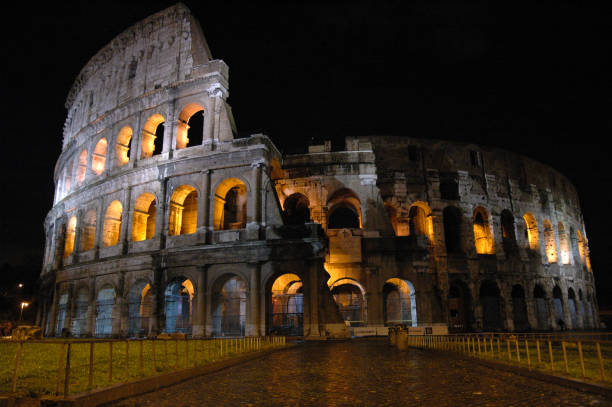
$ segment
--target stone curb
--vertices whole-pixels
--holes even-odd
[[[511,365],[500,362],[469,357],[461,354],[440,350],[426,349],[421,350],[433,350],[455,356],[459,359],[475,362],[493,369],[505,370],[517,374],[550,383],[572,388],[580,391],[593,393],[601,395],[612,401],[612,387],[607,386],[585,381],[576,378],[572,378],[546,373],[542,371],[518,366]]]
[[[265,357],[273,353],[294,348],[298,344],[290,344],[283,348],[267,350],[230,359],[212,363],[202,366],[175,371],[141,379],[141,380],[118,384],[111,386],[94,390],[90,392],[77,394],[64,399],[54,398],[42,398],[38,400],[12,397],[0,398],[0,407],[15,407],[23,405],[31,406],[39,400],[41,407],[62,407],[66,406],[75,407],[93,407],[153,391],[189,380],[196,377],[216,372],[228,368]]]

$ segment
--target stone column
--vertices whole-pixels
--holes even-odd
[[[121,226],[119,240],[118,244],[122,245],[122,253],[125,254],[127,253],[130,239],[129,232],[131,229],[131,225],[130,225],[132,217],[130,216],[132,212],[131,206],[132,208],[131,195],[132,187],[128,187],[123,194],[124,198],[124,205],[122,213]]]
[[[260,329],[260,316],[261,314],[260,309],[261,287],[261,265],[259,262],[254,264],[249,264],[250,272],[250,290],[248,300],[247,325],[245,334],[248,336],[258,336],[261,334]]]
[[[304,302],[303,306],[304,316],[304,337],[314,339],[319,338],[321,334],[319,327],[319,291],[318,270],[316,262],[313,262],[308,265],[308,271],[304,275],[303,288],[304,286]]]
[[[55,336],[56,321],[57,315],[56,317],[57,311],[57,302],[59,301],[58,294],[58,290],[57,283],[54,283],[53,291],[52,295],[51,312],[49,313],[51,320],[47,322],[50,328],[47,336]]]
[[[95,277],[90,276],[89,283],[89,290],[88,307],[86,316],[86,320],[85,335],[92,336],[95,334],[96,305],[96,290]]]
[[[195,337],[202,337],[205,335],[206,313],[206,275],[207,269],[205,265],[198,273],[197,278],[196,292],[195,295],[196,297],[194,313],[194,320],[192,334]]]
[[[206,169],[201,171],[202,181],[202,195],[200,198],[200,203],[198,206],[198,213],[197,217],[198,221],[198,228],[205,236],[205,243],[209,243],[208,235],[209,235],[210,224],[209,220],[210,208],[210,170]]]

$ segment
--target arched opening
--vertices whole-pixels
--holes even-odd
[[[57,307],[57,319],[56,328],[55,332],[56,336],[62,336],[65,327],[65,323],[68,301],[68,295],[69,294],[65,293],[60,296]]]
[[[558,231],[560,251],[561,263],[564,264],[570,264],[570,246],[568,238],[566,233],[565,228],[562,222],[558,222]]]
[[[473,221],[473,227],[476,252],[479,254],[495,254],[494,246],[494,242],[489,220],[489,215],[485,208],[478,207],[474,210]]]
[[[513,313],[514,329],[517,331],[525,331],[530,329],[527,314],[527,309],[526,305],[525,292],[522,286],[518,285],[512,286],[512,303]]]
[[[72,216],[69,220],[66,227],[64,247],[64,258],[69,257],[73,252],[74,248],[75,236],[77,220],[76,216]]]
[[[302,282],[296,274],[287,273],[280,276],[275,280],[271,290],[271,310],[269,332],[276,335],[297,336],[303,336],[303,289]]]
[[[92,154],[92,171],[97,175],[99,175],[105,170],[106,166],[107,144],[108,145],[106,138],[101,138],[96,145]]]
[[[485,280],[480,287],[480,301],[482,306],[483,328],[485,330],[500,330],[502,326],[500,294],[497,284],[492,281]]]
[[[81,185],[82,183],[85,179],[87,167],[87,162],[88,154],[87,150],[82,150],[82,151],[79,156],[78,161],[77,167],[76,176],[77,185]]]
[[[539,285],[534,286],[534,299],[536,315],[538,327],[539,330],[546,330],[550,329],[549,315],[548,306],[546,295],[544,289]]]
[[[246,325],[247,288],[246,283],[241,277],[233,275],[234,276],[227,276],[223,279],[218,280],[213,291],[213,334],[216,336],[244,336]]]
[[[577,312],[576,301],[576,297],[573,289],[569,287],[568,294],[568,302],[570,314],[571,321],[572,325],[572,329],[576,329],[579,328],[578,323]]]
[[[409,210],[409,225],[410,235],[417,235],[430,236],[430,229],[428,213],[421,207],[417,205],[412,205]]]
[[[300,225],[310,221],[310,204],[308,198],[304,195],[300,193],[294,193],[285,199],[284,204],[284,219],[286,224],[291,225]]]
[[[63,184],[63,188],[62,197],[66,196],[70,191],[72,187],[73,164],[73,163],[72,159],[68,164],[64,171]]]
[[[84,252],[90,250],[94,247],[95,241],[97,219],[97,215],[95,209],[89,209],[86,213],[83,219],[81,242],[81,246],[80,251]]]
[[[117,137],[117,141],[115,147],[115,158],[116,166],[120,167],[128,163],[130,159],[131,147],[131,143],[133,132],[131,126],[124,126],[119,132]]]
[[[539,239],[537,223],[534,216],[530,213],[525,213],[523,217],[526,226],[525,230],[526,236],[526,240],[528,244],[528,249],[534,251],[538,249],[539,245]]]
[[[122,204],[117,200],[111,202],[106,211],[106,212],[103,230],[103,236],[102,247],[108,247],[116,245],[119,241],[120,237],[122,217]]]
[[[242,229],[246,227],[247,207],[247,189],[245,183],[236,178],[229,178],[220,183],[215,193],[214,222],[215,230]]]
[[[113,319],[113,310],[115,302],[115,290],[109,286],[104,286],[98,293],[96,304],[96,323],[94,336],[99,337],[109,337],[112,335]]]
[[[194,187],[187,185],[182,185],[177,188],[171,196],[168,229],[169,236],[192,234],[196,232],[197,226],[197,216],[198,194]]]
[[[131,288],[128,294],[128,335],[132,337],[141,337],[146,336],[149,331],[149,326],[152,309],[152,305],[150,289],[151,289],[150,285],[145,281],[139,280]]]
[[[449,329],[453,332],[460,332],[471,331],[473,318],[471,310],[471,297],[469,289],[463,282],[458,281],[451,284],[449,288]]]
[[[585,299],[583,295],[582,289],[578,289],[578,298],[580,307],[580,311],[582,318],[583,323],[583,328],[588,328],[592,326],[588,318],[587,317],[587,311],[586,313],[587,305]]]
[[[189,334],[192,328],[192,308],[194,292],[194,288],[192,282],[188,279],[180,278],[169,283],[166,288],[165,293],[165,333],[173,333],[177,332]]]
[[[462,219],[461,210],[454,206],[446,206],[443,211],[443,222],[445,241],[446,249],[447,253],[455,254],[462,253],[461,237]]]
[[[576,231],[578,247],[579,255],[580,259],[583,264],[585,263],[586,254],[586,250],[585,249],[586,243],[582,236],[582,234],[578,230]]]
[[[383,290],[383,299],[384,305],[383,312],[383,316],[386,326],[400,325],[409,326],[417,326],[417,320],[416,299],[414,287],[411,282],[397,278],[391,278],[384,283]]]
[[[154,237],[155,233],[156,209],[156,201],[155,196],[151,193],[142,193],[137,199],[134,208],[132,226],[132,241],[141,241],[150,239]]]
[[[546,252],[547,258],[549,263],[557,263],[557,253],[556,244],[555,240],[553,227],[550,221],[544,220],[543,224],[544,228],[544,236],[546,248]]]
[[[356,327],[366,325],[366,306],[362,289],[354,281],[347,279],[341,279],[333,285],[331,292],[342,316],[346,325]]]
[[[164,128],[165,118],[160,114],[155,114],[148,119],[143,128],[141,144],[141,159],[151,157],[160,153],[163,148]]]
[[[563,304],[562,293],[561,289],[556,285],[553,290],[553,300],[554,314],[555,320],[559,328],[563,330],[566,328],[566,325],[564,317]]]
[[[72,334],[75,338],[83,335],[86,333],[87,325],[87,313],[89,305],[89,290],[85,287],[81,287],[77,292],[74,308],[74,315],[72,319]]]
[[[517,250],[516,236],[515,231],[515,224],[514,217],[511,212],[507,210],[503,210],[501,213],[501,220],[502,242],[503,247],[506,255],[516,254]]]
[[[327,207],[329,208],[327,225],[328,229],[341,229],[345,228],[352,229],[357,229],[361,227],[361,210],[360,201],[357,195],[353,191],[343,188],[334,193],[327,202]]]
[[[204,119],[203,115],[204,111],[202,106],[193,102],[185,107],[180,114],[177,126],[176,145],[176,149],[181,149],[202,144]]]

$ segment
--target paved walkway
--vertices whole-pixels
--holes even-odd
[[[496,370],[473,363],[432,352],[413,350],[400,354],[381,340],[357,340],[351,342],[306,344],[297,348],[272,354],[267,357],[151,393],[117,402],[112,406],[133,407],[148,406],[173,407],[202,406],[376,406],[512,406],[545,407],[566,406],[612,406],[611,402],[600,396],[581,392],[503,371]]]

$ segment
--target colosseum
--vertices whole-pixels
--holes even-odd
[[[302,154],[282,155],[268,136],[259,133],[238,139],[229,99],[228,65],[212,56],[199,23],[185,6],[179,3],[128,28],[97,53],[80,72],[67,97],[62,151],[55,167],[55,202],[45,221],[46,245],[41,281],[42,310],[39,321],[47,336],[137,337],[179,332],[197,337],[283,334],[318,339],[363,335],[384,335],[388,326],[402,324],[424,332],[509,331],[581,329],[597,328],[599,321],[585,229],[577,193],[566,177],[549,167],[515,153],[478,145],[408,137],[347,137],[343,151],[333,151],[329,142],[305,146]]]

